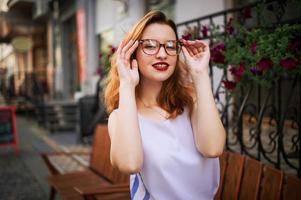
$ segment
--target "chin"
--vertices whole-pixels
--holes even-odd
[[[147,76],[143,77],[146,79],[153,82],[163,82],[167,80],[171,75],[172,74],[156,74],[158,75]]]
[[[155,81],[158,81],[163,82],[170,78],[172,76],[173,72],[172,70],[172,72],[168,72],[160,74],[154,74],[151,79]]]

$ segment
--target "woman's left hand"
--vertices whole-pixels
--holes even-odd
[[[203,41],[199,40],[191,41],[181,39],[182,44],[183,44],[182,48],[184,55],[185,64],[187,65],[188,69],[188,70],[192,76],[196,75],[203,73],[208,73],[210,56],[210,52],[208,44]]]

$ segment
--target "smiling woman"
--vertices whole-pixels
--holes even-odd
[[[179,40],[174,22],[168,19],[161,11],[151,11],[141,19],[125,37],[119,46],[113,57],[105,91],[105,103],[110,114],[108,124],[111,141],[111,150],[110,154],[112,164],[124,173],[131,174],[131,199],[213,199],[219,183],[219,162],[217,157],[222,153],[225,141],[225,132],[217,111],[211,90],[208,68],[210,54],[208,45],[202,41],[195,41]],[[185,59],[180,61],[180,53]]]

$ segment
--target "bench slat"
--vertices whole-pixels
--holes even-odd
[[[259,191],[260,187],[260,183],[262,172],[262,164],[258,161],[247,156],[245,162],[244,167],[242,181],[239,195],[239,199],[242,200],[257,200],[258,198]]]
[[[263,171],[263,175],[260,192],[260,199],[265,200],[279,200],[281,195],[282,184],[283,180],[283,172],[277,169],[271,167],[267,165],[265,165]]]
[[[245,157],[240,154],[236,153],[229,153],[228,157],[226,170],[225,175],[224,185],[222,193],[222,199],[226,199],[237,200],[240,188],[241,179],[243,170],[244,162]]]
[[[284,185],[283,196],[283,200],[300,200],[301,198],[301,180],[296,177],[290,175],[286,177],[286,184]]]

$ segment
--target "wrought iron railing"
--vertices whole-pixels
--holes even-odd
[[[227,134],[226,149],[233,151],[237,151],[262,161],[264,163],[272,164],[277,168],[285,170],[288,173],[296,174],[301,178],[301,79],[300,75],[285,77],[281,77],[269,90],[257,84],[252,83],[240,90],[240,96],[233,98],[222,84],[222,80],[228,76],[226,71],[210,65],[210,72],[213,89],[222,120],[226,128]],[[301,17],[284,18],[286,7],[289,1],[262,1],[251,4],[223,11],[195,19],[177,24],[179,34],[182,35],[184,30],[191,29],[194,38],[208,39],[212,42],[217,35],[209,35],[205,37],[200,30],[203,24],[209,25],[209,27],[215,27],[219,25],[224,31],[230,16],[238,20],[242,20],[241,15],[246,9],[250,9],[255,18],[246,26],[260,26],[263,11],[259,12],[260,9],[266,9],[268,13],[274,15],[274,20],[270,25],[282,23],[287,23],[292,24],[301,22]]]

